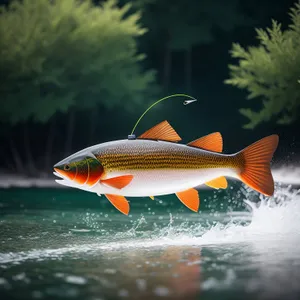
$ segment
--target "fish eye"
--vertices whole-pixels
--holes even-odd
[[[64,167],[65,172],[66,171],[70,170],[70,165],[68,164],[67,163]]]

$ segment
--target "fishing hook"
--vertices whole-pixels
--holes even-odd
[[[198,100],[189,95],[185,94],[173,94],[162,98],[158,100],[147,108],[139,118],[135,124],[130,135],[128,135],[128,139],[131,140],[137,139],[134,133],[134,132],[137,126],[146,113],[157,104],[163,101],[173,97],[185,97],[191,99],[189,100],[185,100],[183,103],[185,106]]]

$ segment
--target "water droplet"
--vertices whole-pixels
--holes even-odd
[[[154,294],[158,296],[168,296],[170,293],[169,289],[167,287],[159,286],[154,289]]]
[[[119,294],[120,297],[128,297],[129,296],[129,292],[127,290],[123,289],[121,289],[118,294]]]
[[[146,280],[142,279],[137,279],[136,282],[137,288],[141,291],[145,291],[147,287],[147,285]]]
[[[69,275],[70,276],[66,276],[65,279],[66,282],[69,283],[80,285],[83,285],[87,283],[87,280],[84,278],[79,276]]]
[[[116,274],[116,270],[114,269],[105,269],[104,272],[106,274]]]

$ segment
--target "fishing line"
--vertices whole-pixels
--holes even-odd
[[[135,130],[137,126],[146,113],[156,105],[161,102],[170,98],[179,97],[185,97],[191,99],[189,100],[185,100],[183,103],[185,106],[198,100],[189,95],[185,94],[173,94],[162,98],[158,100],[147,108],[139,118],[135,124],[130,135],[128,135],[128,139],[135,139],[136,137],[134,133]]]

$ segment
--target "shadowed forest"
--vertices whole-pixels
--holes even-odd
[[[36,176],[51,174],[54,163],[72,153],[93,144],[127,137],[139,116],[155,100],[173,93],[186,93],[198,99],[194,105],[182,106],[183,99],[169,100],[155,107],[139,125],[136,132],[140,133],[166,118],[186,142],[214,131],[219,131],[223,134],[225,152],[232,153],[267,134],[279,133],[281,141],[278,163],[287,163],[290,158],[285,154],[299,151],[300,63],[300,2],[288,0],[275,1],[259,0],[248,1],[236,0],[180,0],[170,1],[148,0],[124,0],[90,1],[64,0],[58,1],[42,0],[2,1],[0,16],[0,99],[1,103],[0,116],[0,168],[4,171]]]

